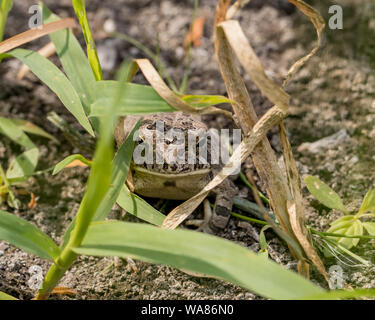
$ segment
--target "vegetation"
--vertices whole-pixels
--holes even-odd
[[[10,212],[0,211],[0,239],[52,263],[35,298],[46,300],[79,255],[130,257],[148,262],[167,265],[231,282],[267,298],[278,299],[332,299],[375,295],[372,290],[330,291],[319,287],[307,279],[310,263],[329,281],[324,266],[313,245],[307,238],[306,224],[295,225],[302,220],[304,211],[299,183],[299,175],[283,123],[289,104],[289,96],[267,77],[238,24],[232,20],[225,21],[225,15],[230,1],[220,0],[216,17],[215,35],[218,60],[229,95],[229,99],[218,95],[183,95],[186,84],[182,84],[182,92],[174,92],[168,88],[148,60],[124,61],[115,80],[104,80],[90,26],[86,15],[85,2],[72,0],[72,4],[82,29],[87,48],[87,57],[72,31],[63,26],[68,20],[61,20],[42,4],[44,26],[56,26],[49,33],[65,72],[37,52],[19,48],[19,40],[3,51],[0,43],[0,59],[15,58],[21,61],[54,93],[82,127],[96,141],[93,159],[88,159],[88,155],[74,154],[60,161],[53,169],[53,174],[57,174],[76,159],[91,168],[85,193],[73,221],[65,232],[62,243],[58,244],[31,223]],[[175,209],[166,217],[141,198],[128,190],[125,184],[133,154],[134,136],[139,124],[135,126],[124,144],[115,152],[113,140],[114,126],[119,116],[180,110],[193,113],[226,113],[213,106],[221,103],[232,103],[235,115],[244,131],[242,162],[251,152],[258,161],[264,161],[268,166],[256,168],[268,179],[269,200],[262,195],[262,203],[255,185],[250,184],[258,203],[258,208],[267,222],[260,235],[261,254],[257,255],[245,248],[226,240],[198,232],[175,229],[200,203],[206,196],[205,190]],[[21,145],[25,150],[10,163],[6,171],[0,166],[0,199],[6,200],[11,208],[17,209],[19,204],[14,193],[16,186],[35,174],[39,155],[38,147],[29,139],[28,134],[36,134],[51,140],[55,138],[28,122],[0,117],[0,133]],[[345,216],[332,223],[327,235],[348,249],[357,244],[365,229],[370,237],[375,235],[375,223],[359,220],[375,215],[375,190],[369,191],[356,215],[349,215],[338,195],[317,178],[309,177],[305,181],[311,193],[326,206],[343,212]],[[236,57],[262,91],[275,105],[259,122],[254,125],[242,119],[251,119],[251,112],[240,103],[247,93],[234,63]],[[264,233],[270,226],[286,243],[299,264],[300,275],[284,268],[267,258],[267,244]],[[288,175],[287,179],[275,163],[272,149],[267,150],[264,138],[270,128],[278,124]],[[293,75],[319,48],[321,31],[324,25],[316,11],[302,1],[290,0],[314,22],[318,36],[318,46],[293,67],[286,77],[285,86]],[[131,223],[105,219],[115,203],[146,223]],[[11,6],[11,1],[1,1],[0,39],[3,32],[6,17]],[[150,87],[130,82],[139,68],[150,82]],[[36,36],[32,32],[25,35],[21,42],[26,43]],[[209,183],[207,191],[220,183],[223,179]],[[266,212],[263,202],[270,205],[273,216]],[[0,292],[0,299],[13,299],[8,295]],[[246,48],[245,53],[237,52],[236,48]],[[235,88],[228,83],[240,81]],[[180,223],[171,224],[176,216]],[[251,56],[253,64],[245,63]],[[238,156],[236,149],[231,158]],[[52,24],[58,20],[62,24]]]

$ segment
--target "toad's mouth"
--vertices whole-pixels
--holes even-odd
[[[133,166],[131,172],[128,177],[127,182],[130,189],[141,196],[174,200],[185,200],[190,198],[196,194],[206,186],[212,178],[211,171],[210,169],[202,169],[184,173],[162,173],[149,170],[142,167]]]
[[[144,167],[146,166],[133,165],[132,168],[133,171],[138,172],[142,174],[148,174],[154,176],[162,177],[175,178],[185,178],[185,179],[190,176],[199,175],[205,175],[210,174],[211,170],[210,168],[206,168],[196,169],[192,171],[178,172],[179,173],[168,171],[164,172],[160,172],[157,168],[155,169],[151,169]]]

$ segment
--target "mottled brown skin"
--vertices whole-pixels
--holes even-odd
[[[148,164],[136,165],[133,161],[127,183],[132,191],[143,196],[157,198],[176,200],[185,200],[190,198],[204,188],[213,177],[213,172],[215,172],[220,168],[214,168],[207,164],[199,164],[197,160],[197,164]],[[191,115],[180,112],[173,113],[162,113],[143,116],[130,116],[120,119],[115,130],[115,137],[118,148],[122,144],[136,123],[141,119],[141,123],[139,131],[139,136],[144,144],[147,134],[152,134],[155,138],[156,126],[156,121],[162,121],[166,132],[172,128],[183,131],[185,135],[185,145],[187,145],[187,133],[189,129],[198,132],[205,132],[209,129],[201,120],[199,116]],[[227,179],[215,191],[216,195],[216,199],[213,213],[208,225],[200,228],[207,232],[214,230],[225,228],[228,222],[233,203],[233,198],[237,191],[232,181]],[[156,144],[154,140],[154,145],[153,154],[155,160]],[[164,147],[166,151],[169,144],[167,140]],[[199,141],[196,141],[198,150]]]

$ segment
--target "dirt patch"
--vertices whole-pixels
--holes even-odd
[[[375,137],[373,126],[375,119],[375,76],[372,68],[375,51],[363,46],[351,45],[358,42],[349,27],[341,31],[327,30],[324,49],[295,77],[287,89],[292,97],[290,115],[286,123],[295,154],[305,173],[317,175],[336,190],[343,198],[345,203],[357,208],[361,199],[369,188],[375,187],[375,150],[372,142]],[[134,271],[126,262],[119,263],[107,258],[80,257],[66,275],[60,284],[78,290],[77,299],[257,299],[245,290],[222,281],[193,277],[172,268],[137,262],[138,271]],[[128,1],[111,2],[91,1],[87,3],[94,30],[99,30],[103,21],[108,18],[115,19],[119,32],[124,32],[136,38],[153,50],[157,47],[156,30],[159,35],[161,57],[175,81],[180,84],[184,71],[184,37],[192,16],[193,1]],[[292,63],[310,49],[315,36],[311,25],[285,1],[254,1],[236,16],[271,78],[280,83]],[[41,149],[39,169],[51,167],[69,154],[81,152],[71,147],[58,130],[46,121],[45,115],[53,109],[79,130],[79,127],[53,94],[32,75],[19,82],[14,78],[20,63],[10,60],[0,64],[0,115],[30,120],[55,136],[61,143],[57,144],[41,139],[33,139]],[[37,207],[32,210],[22,209],[16,214],[34,223],[58,242],[76,212],[83,195],[87,173],[83,167],[64,171],[55,177],[45,173],[31,179],[25,187],[39,197]],[[213,14],[217,1],[205,0],[201,5],[198,14],[207,14],[202,45],[192,51],[191,73],[188,85],[188,93],[227,94],[214,55],[212,32]],[[36,292],[28,284],[30,277],[29,268],[34,265],[42,267],[44,274],[50,265],[0,241],[0,290],[24,299],[30,299]],[[255,251],[259,250],[258,237],[259,227],[232,218],[227,229],[218,235],[238,243]],[[375,287],[375,268],[350,268],[333,259],[327,259],[326,266],[340,264],[344,270],[346,287]],[[306,192],[308,209],[308,224],[320,230],[325,230],[329,222],[338,217],[338,212],[329,212],[317,204]],[[342,143],[316,154],[306,151],[298,153],[298,147],[305,142],[313,142],[342,130],[346,129],[347,137]],[[34,1],[17,2],[9,20],[7,37],[27,29],[27,9]],[[371,1],[358,1],[358,5],[348,4],[343,12],[351,12],[344,24],[366,29],[370,40],[372,22],[364,16],[362,4]],[[271,258],[294,270],[296,266],[284,244],[271,233],[267,233]],[[98,46],[112,46],[117,53],[116,66],[125,58],[145,57],[138,49],[120,40],[98,40]],[[271,105],[258,91],[248,76],[244,76],[257,112],[261,116]],[[1,136],[0,147],[0,163],[6,167],[9,160],[19,153],[19,147]],[[44,1],[53,11],[63,16],[73,16],[71,1],[65,0],[56,5],[54,1]],[[361,242],[355,252],[373,263],[375,241]],[[206,117],[207,123],[214,128],[228,124],[223,117]],[[312,1],[327,18],[330,1]],[[276,151],[280,151],[277,135],[273,132],[268,135]],[[242,196],[251,197],[249,192],[237,181]],[[30,45],[35,50],[47,41],[43,39]],[[114,207],[111,217],[121,217],[121,211]],[[313,271],[312,280],[322,284],[322,279]],[[105,77],[110,78],[114,71],[107,71]],[[135,80],[145,82],[140,76]],[[359,39],[363,44],[367,39]],[[362,20],[360,25],[354,22]]]

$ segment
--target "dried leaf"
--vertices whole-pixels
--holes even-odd
[[[87,167],[88,165],[79,160],[75,160],[73,161],[64,167],[66,168],[77,167],[77,166],[80,167]]]
[[[174,93],[169,88],[160,76],[156,70],[148,59],[137,59],[133,61],[139,68],[145,77],[157,93],[171,106],[176,109],[187,113],[204,114],[223,114],[231,118],[232,118],[232,114],[228,111],[217,108],[212,106],[204,108],[195,108],[181,99]]]
[[[285,164],[289,187],[292,195],[293,201],[288,201],[287,204],[290,222],[294,233],[299,242],[303,248],[306,255],[328,282],[329,280],[324,265],[308,237],[308,232],[305,226],[305,218],[303,200],[300,185],[300,178],[296,162],[293,156],[290,144],[287,138],[284,124],[281,121],[280,126],[280,136]]]
[[[205,16],[202,16],[195,19],[191,28],[187,34],[186,35],[184,42],[184,47],[186,50],[189,46],[189,45],[193,44],[194,47],[199,47],[201,44],[201,39],[203,36],[204,26],[205,20]]]
[[[218,27],[224,32],[226,39],[235,53],[241,64],[250,76],[252,80],[267,98],[273,103],[286,110],[288,109],[289,101],[289,95],[272,81],[266,75],[259,59],[250,45],[240,26],[238,21],[231,20],[220,23]]]
[[[237,0],[228,10],[226,14],[226,20],[229,20],[233,18],[236,13],[248,3],[251,1],[249,0]]]
[[[287,0],[294,4],[302,13],[308,17],[314,26],[317,34],[317,42],[315,46],[311,52],[302,58],[297,61],[289,70],[287,74],[283,83],[284,88],[289,82],[294,74],[313,56],[314,56],[319,49],[321,45],[321,39],[322,33],[325,27],[325,22],[319,12],[312,7],[301,0]]]
[[[35,208],[37,203],[36,198],[34,194],[34,193],[31,192],[31,198],[29,204],[28,202],[28,207],[29,209],[33,209]]]
[[[236,65],[236,57],[222,28],[216,28],[215,39],[215,46],[220,68],[228,91],[229,98],[237,103],[232,105],[237,117],[241,121],[240,125],[245,135],[249,134],[258,119],[253,106],[248,92]],[[286,234],[290,234],[292,231],[289,222],[286,206],[286,200],[289,196],[289,192],[285,178],[282,174],[277,162],[276,157],[266,136],[253,152],[253,158],[255,166],[262,180],[265,184],[266,189],[271,201],[271,205],[278,218],[281,225]],[[246,38],[240,37],[245,43],[237,43],[234,47],[250,46]],[[279,112],[281,120],[283,111],[278,108],[269,112]],[[283,238],[289,243],[290,247],[298,247],[298,243],[290,244],[288,240]],[[264,74],[264,72],[258,62],[257,70]],[[221,21],[218,15],[216,21]],[[240,28],[238,24],[234,28]],[[241,60],[249,60],[245,58]]]
[[[55,287],[51,292],[51,294],[64,295],[77,295],[77,291],[73,289],[65,287]]]
[[[293,201],[288,201],[287,203],[290,222],[294,233],[299,242],[303,248],[306,255],[324,277],[329,284],[329,279],[323,263],[313,246],[308,236],[308,232],[305,226],[305,218],[303,200],[300,184],[300,178],[296,162],[294,158],[290,144],[287,137],[285,126],[281,120],[279,128],[280,135],[289,187]],[[282,87],[287,85],[294,73],[296,72],[316,53],[320,46],[321,40],[321,34],[325,25],[323,19],[316,10],[301,0],[288,0],[292,3],[311,20],[316,30],[318,39],[316,45],[311,52],[299,60],[292,66],[288,72]]]
[[[66,18],[43,25],[39,28],[32,29],[25,32],[19,34],[0,43],[0,53],[4,53],[10,50],[49,34],[56,31],[67,28],[74,28],[76,25],[75,20],[71,18]]]

